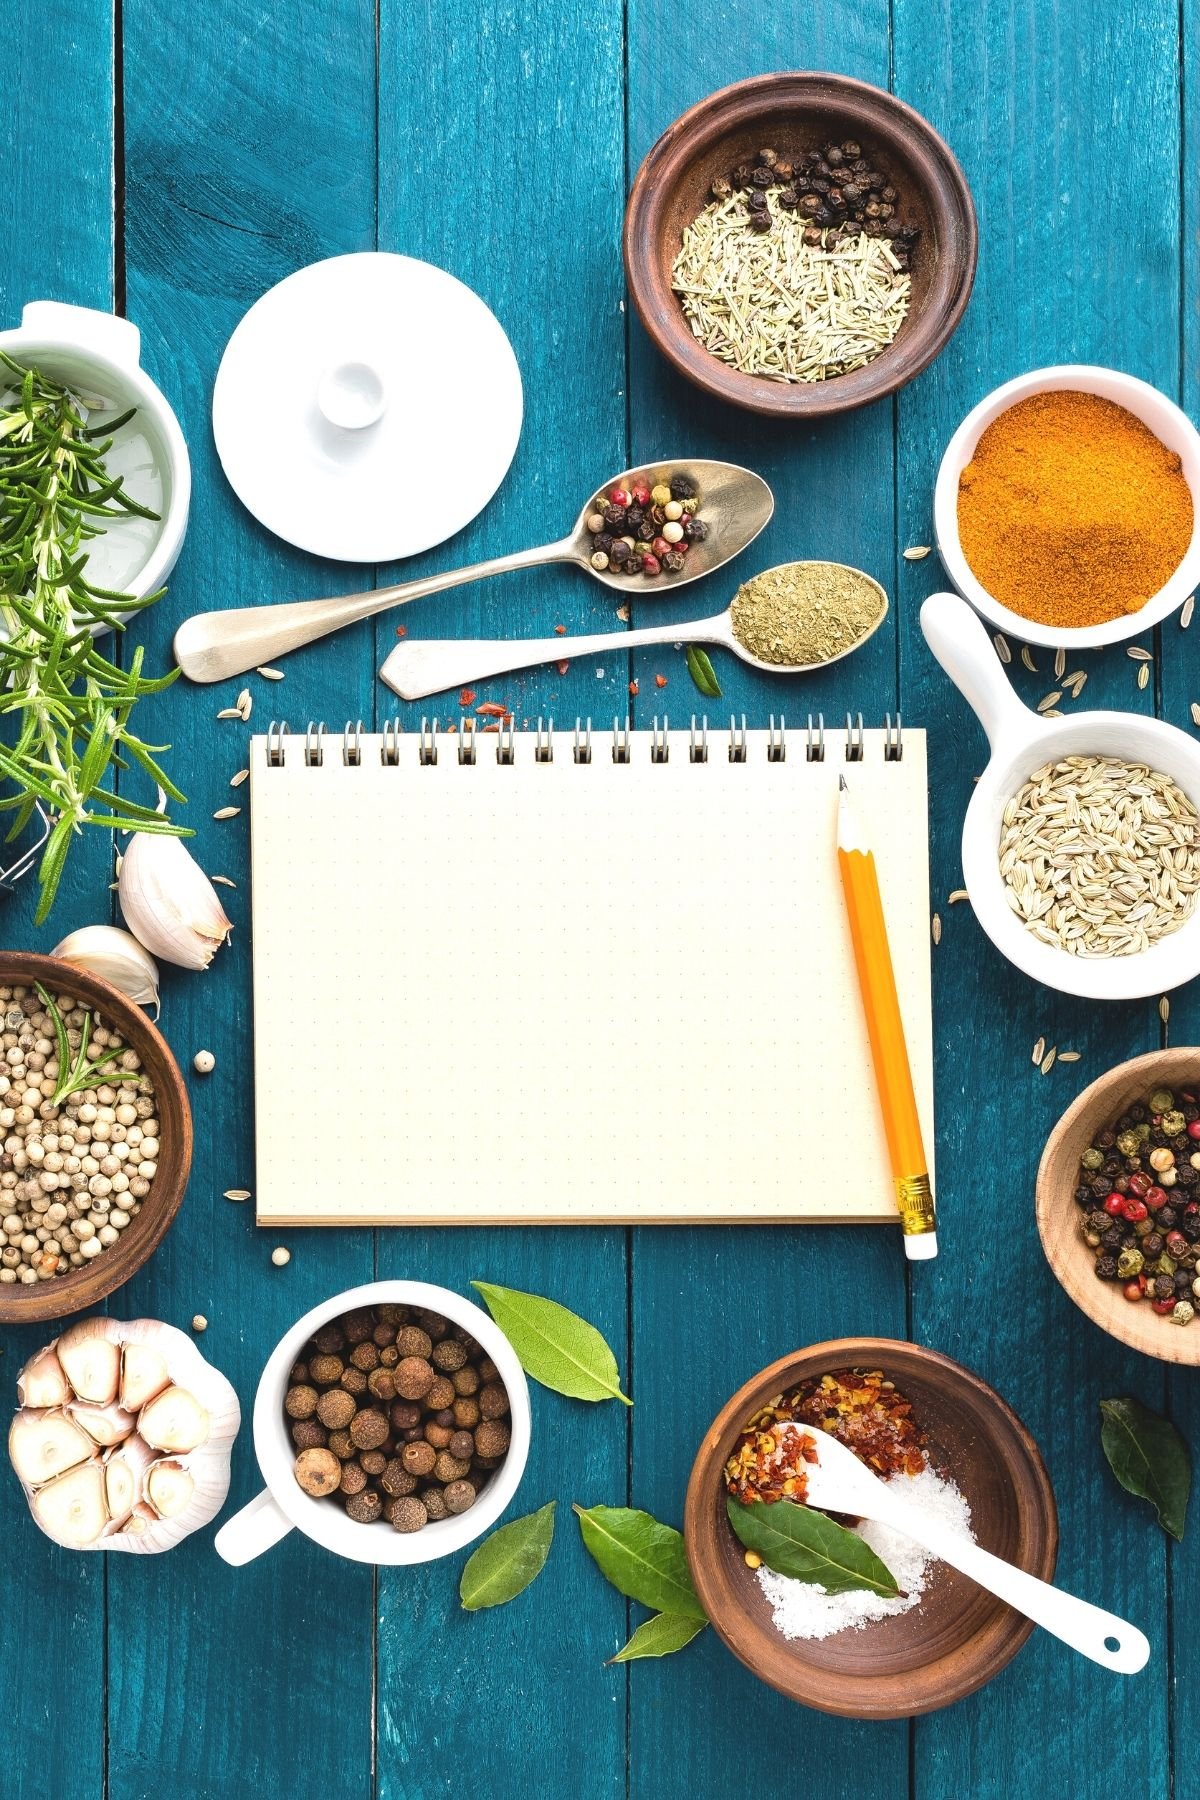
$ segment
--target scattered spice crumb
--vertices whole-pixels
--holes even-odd
[[[904,559],[910,561],[919,561],[930,555],[930,546],[922,545],[907,547],[903,552]]]
[[[496,719],[503,719],[511,716],[511,712],[505,705],[495,702],[485,702],[479,704],[475,709],[477,714]]]
[[[399,638],[403,638],[407,636],[407,627],[402,624],[396,627],[395,635]]]
[[[556,667],[557,671],[560,676],[566,676],[570,666],[569,661],[564,660],[557,662]]]
[[[561,623],[555,625],[554,629],[555,635],[564,636],[566,632],[566,625]]]
[[[655,677],[656,686],[660,689],[664,689],[668,684],[668,678],[658,673]]]
[[[616,617],[622,622],[629,622],[631,615],[630,608],[628,603],[624,603],[616,609]]]
[[[498,733],[501,728],[500,721],[495,720],[479,727],[481,734],[492,733]]]
[[[465,687],[460,691],[459,700],[460,707],[464,709],[474,704],[477,697],[476,689]]]
[[[632,680],[629,684],[628,690],[631,697],[637,697],[639,690],[639,685],[637,680]]]
[[[605,669],[602,667],[597,667],[595,671],[596,677],[598,679],[603,679],[605,674]]]
[[[278,1246],[271,1253],[272,1264],[277,1267],[283,1267],[291,1261],[291,1252],[286,1247]]]
[[[198,1313],[193,1316],[191,1323],[192,1330],[198,1334],[206,1331],[208,1324],[208,1319],[202,1314]]]
[[[1200,703],[1192,702],[1190,708],[1190,715],[1194,724],[1200,727]]]

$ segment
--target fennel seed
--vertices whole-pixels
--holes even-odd
[[[1180,615],[1180,628],[1186,630],[1189,626],[1193,616],[1195,605],[1195,595],[1191,594],[1184,602]]]

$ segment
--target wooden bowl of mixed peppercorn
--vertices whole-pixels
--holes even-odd
[[[847,411],[894,392],[929,366],[954,332],[969,299],[979,250],[974,206],[964,175],[946,143],[917,112],[881,89],[844,76],[804,71],[757,76],[709,95],[669,126],[647,155],[634,181],[625,216],[624,255],[629,289],[641,321],[657,348],[686,378],[720,399],[762,414],[806,418]]]
[[[1162,1361],[1200,1366],[1200,1047],[1154,1051],[1118,1065],[1092,1083],[1065,1112],[1048,1139],[1039,1168],[1036,1197],[1037,1225],[1048,1262],[1066,1293],[1095,1324],[1122,1343]]]

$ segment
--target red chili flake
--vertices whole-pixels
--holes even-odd
[[[456,723],[452,720],[451,720],[446,723],[444,728],[447,733],[456,733],[458,728]]]
[[[400,625],[396,627],[396,636],[399,638],[403,638],[407,636],[407,627],[404,625]]]
[[[494,721],[479,727],[481,734],[492,733],[498,733],[501,728],[500,721]]]
[[[554,630],[556,635],[565,635],[566,631],[566,627],[565,624],[556,624]]]
[[[511,716],[509,710],[503,704],[494,702],[485,702],[476,707],[476,713],[498,719],[505,718]]]
[[[634,680],[629,683],[629,694],[633,697],[637,697],[639,690],[638,680]]]
[[[556,665],[557,671],[560,676],[566,676],[570,666],[569,661],[559,661]]]
[[[665,688],[668,684],[668,678],[660,674],[655,676],[656,686],[661,689]]]
[[[798,1504],[804,1503],[807,1493],[807,1478],[803,1464],[816,1463],[818,1456],[814,1440],[801,1431],[775,1429],[776,1423],[773,1419],[765,1428],[747,1427],[725,1467],[726,1489],[743,1504],[788,1500]]]
[[[911,1418],[911,1405],[879,1371],[843,1370],[804,1382],[790,1394],[778,1396],[749,1419],[725,1467],[725,1482],[730,1493],[743,1502],[789,1499],[801,1503],[807,1490],[802,1463],[818,1461],[815,1444],[801,1432],[779,1430],[780,1425],[808,1425],[828,1432],[884,1477],[900,1472],[918,1474],[926,1465],[923,1436]]]
[[[477,698],[476,689],[465,687],[460,691],[459,700],[460,707],[465,709],[473,704]]]

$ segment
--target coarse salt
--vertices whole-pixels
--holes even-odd
[[[855,1529],[890,1571],[902,1592],[890,1600],[864,1589],[828,1594],[823,1587],[784,1576],[762,1566],[757,1573],[760,1587],[772,1610],[773,1624],[786,1639],[822,1639],[913,1610],[928,1588],[933,1556],[907,1536],[879,1522],[863,1521]],[[929,1518],[974,1543],[969,1505],[954,1482],[927,1468],[918,1474],[892,1477],[898,1493],[920,1509]]]

